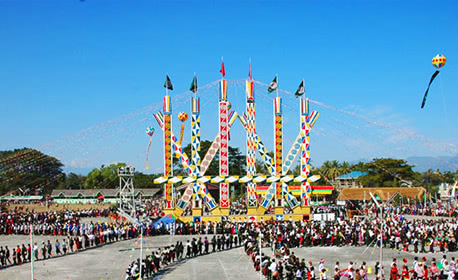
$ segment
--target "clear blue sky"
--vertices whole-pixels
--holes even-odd
[[[254,78],[268,84],[277,72],[280,80],[280,88],[294,92],[301,79],[305,78],[307,94],[311,99],[366,116],[374,120],[414,132],[419,138],[407,139],[401,144],[395,139],[398,134],[363,122],[352,128],[345,127],[353,120],[344,115],[317,107],[322,114],[312,137],[312,157],[319,163],[326,159],[353,160],[378,156],[451,155],[420,137],[427,136],[442,143],[458,145],[457,119],[458,87],[456,59],[458,55],[458,1],[172,1],[152,1],[50,0],[44,1],[0,0],[0,94],[2,98],[0,105],[0,150],[24,147],[38,147],[62,159],[67,166],[88,168],[116,161],[126,161],[143,169],[145,151],[148,140],[143,131],[147,124],[156,127],[155,140],[160,143],[160,132],[150,114],[137,113],[144,107],[162,103],[164,74],[170,75],[176,89],[171,96],[187,92],[194,72],[198,74],[199,84],[204,85],[219,78],[220,59],[223,55],[228,79],[242,79],[247,77],[248,59],[252,59]],[[425,110],[419,108],[428,81],[434,70],[431,60],[436,53],[442,53],[449,59],[431,89]],[[271,150],[271,105],[259,110],[258,126],[266,144]],[[203,132],[203,139],[213,139],[217,124],[212,118],[217,103],[212,99],[202,117],[208,132]],[[153,146],[150,156],[153,172],[159,171],[162,164],[160,147]],[[287,138],[296,138],[298,114],[287,118],[286,127]],[[339,138],[347,130],[353,140],[341,147]],[[356,155],[352,149],[358,150],[362,140],[369,148]],[[234,146],[244,142],[239,125],[240,137],[235,138]],[[189,111],[189,104],[179,103],[177,109]],[[136,111],[134,119],[124,117]],[[384,142],[387,138],[394,139],[391,143]],[[244,89],[238,86],[238,96]],[[244,111],[241,101],[238,111]],[[207,95],[215,96],[215,90]],[[265,122],[269,128],[263,131]]]

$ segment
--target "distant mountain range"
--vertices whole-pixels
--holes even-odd
[[[443,172],[444,171],[454,171],[458,170],[458,156],[449,156],[431,157],[427,156],[423,157],[419,156],[409,157],[406,159],[411,165],[415,165],[414,170],[420,172],[424,172],[430,169],[434,170],[439,169]]]

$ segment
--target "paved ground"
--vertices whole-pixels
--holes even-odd
[[[124,279],[125,271],[129,263],[139,257],[140,252],[139,248],[140,244],[139,240],[128,240],[66,256],[35,262],[35,279]],[[230,251],[220,252],[184,261],[170,267],[156,279],[259,279],[248,260],[241,247]],[[189,236],[161,236],[144,238],[144,252],[149,255],[155,247],[168,245],[180,240],[185,243]],[[30,279],[30,264],[20,265],[0,270],[0,279]],[[11,246],[28,242],[28,236],[0,236],[0,244]],[[48,240],[48,236],[35,236],[34,240],[41,244],[42,240]],[[51,242],[56,240],[51,236]]]
[[[35,262],[35,279],[60,279],[123,279],[128,264],[138,257],[140,252],[137,248],[141,245],[138,240],[129,240],[86,251],[80,253],[43,261]],[[184,261],[170,267],[155,279],[216,279],[259,279],[259,275],[255,271],[251,262],[240,247],[232,250],[211,254]],[[362,248],[344,247],[338,248],[316,247],[293,249],[294,253],[307,261],[311,260],[317,266],[321,258],[325,258],[327,267],[331,272],[336,261],[340,261],[342,268],[347,266],[350,260],[360,264],[364,259],[372,268],[378,258],[379,249],[375,248]],[[144,245],[146,254],[150,254],[154,248],[171,244],[179,240],[185,242],[190,236],[161,236],[145,238]],[[12,267],[0,271],[0,279],[30,279],[30,264]],[[384,266],[388,269],[393,257],[398,258],[398,265],[405,256],[408,260],[410,265],[414,257],[414,253],[409,253],[385,249],[384,254]],[[0,245],[14,246],[19,243],[27,243],[28,236],[0,236]],[[40,243],[49,238],[45,236],[36,236],[35,240]],[[271,255],[270,249],[265,248],[264,253]],[[446,255],[458,257],[458,253],[449,254]],[[433,254],[425,254],[430,260]],[[442,254],[434,254],[438,260]],[[50,241],[56,241],[51,236]],[[423,253],[417,256],[422,257]]]

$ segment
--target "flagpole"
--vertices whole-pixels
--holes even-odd
[[[34,280],[34,255],[33,238],[33,225],[31,222],[30,227],[30,244],[31,250],[30,254],[31,258],[30,257],[31,263],[31,280]]]
[[[250,81],[254,80],[252,79],[251,66],[251,56],[249,59],[249,77]]]
[[[143,224],[141,224],[140,227],[141,227],[141,231],[140,242],[141,242],[140,249],[140,264],[139,262],[140,270],[140,278],[143,279],[143,271],[142,267],[143,259]]]

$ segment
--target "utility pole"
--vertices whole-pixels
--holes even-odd
[[[259,267],[260,265],[260,269],[259,272],[260,270],[259,277],[260,275],[260,280],[262,280],[262,269],[261,265],[262,263],[262,252],[261,235],[261,230],[259,227],[259,236],[258,234],[259,242],[259,252],[260,262]]]
[[[143,260],[143,224],[140,225],[141,230],[141,234],[140,239],[141,243],[140,248],[140,279],[141,279],[145,278],[143,276],[142,266]]]
[[[33,225],[31,222],[30,227],[30,239],[31,257],[31,280],[34,280],[34,254],[33,237]]]
[[[383,201],[380,205],[372,193],[370,191],[370,195],[376,205],[379,210],[380,208],[380,242],[379,261],[380,268],[379,271],[379,279],[382,279],[382,271],[383,267],[382,263],[383,259],[383,217]]]

